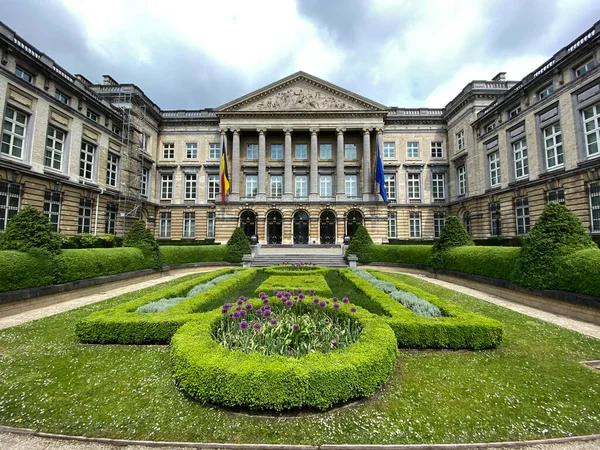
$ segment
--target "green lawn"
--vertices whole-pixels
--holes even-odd
[[[169,346],[84,345],[77,342],[73,325],[91,312],[133,299],[140,294],[128,294],[104,302],[0,332],[0,353],[5,355],[0,361],[0,424],[65,434],[136,439],[219,442],[319,444],[324,443],[359,443],[364,444],[478,442],[531,439],[600,433],[600,372],[582,366],[579,361],[600,359],[600,340],[593,339],[410,277],[394,275],[403,281],[427,290],[464,308],[501,321],[507,333],[499,349],[484,351],[402,351],[395,373],[379,393],[348,408],[322,413],[272,416],[244,415],[189,400],[178,391],[170,374]],[[335,296],[359,296],[331,273],[326,279]],[[229,296],[250,295],[264,279],[264,275]]]

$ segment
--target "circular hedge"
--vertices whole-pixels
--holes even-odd
[[[171,343],[171,353],[174,375],[180,389],[188,395],[203,402],[232,407],[247,407],[257,409],[281,410],[306,406],[324,409],[355,398],[369,396],[388,379],[392,372],[398,352],[395,334],[389,326],[366,311],[359,308],[353,317],[361,323],[362,331],[359,340],[344,349],[323,353],[313,353],[298,359],[229,350],[212,339],[212,331],[222,317],[219,311],[206,314],[203,320],[187,323],[173,336]],[[350,315],[348,311],[342,309],[336,313]]]

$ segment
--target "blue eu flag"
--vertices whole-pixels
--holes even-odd
[[[375,180],[379,185],[379,192],[384,202],[388,201],[387,193],[385,187],[385,180],[383,164],[380,153],[380,147],[379,140],[377,140],[377,152],[376,165]]]

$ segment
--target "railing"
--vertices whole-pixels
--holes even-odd
[[[166,119],[179,118],[189,119],[200,118],[216,118],[216,113],[211,110],[197,110],[193,111],[185,110],[178,110],[176,111],[161,111],[162,117]]]
[[[444,113],[444,109],[437,109],[421,108],[417,109],[401,108],[393,108],[388,114],[388,116],[437,116],[441,117]]]
[[[15,36],[13,39],[14,43],[23,50],[32,56],[37,59],[41,59],[43,53],[41,53],[24,41]]]

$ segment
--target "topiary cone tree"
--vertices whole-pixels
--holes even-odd
[[[523,245],[512,276],[513,282],[522,286],[534,289],[555,289],[557,285],[556,281],[562,258],[570,253],[589,248],[597,248],[579,219],[565,206],[556,202],[551,202],[546,205],[543,212],[532,229],[523,241]]]
[[[362,263],[368,263],[372,262],[372,258],[370,248],[374,243],[367,230],[366,227],[361,225],[357,229],[350,242],[345,254],[346,259],[351,254],[358,256],[358,261]]]
[[[159,247],[152,231],[146,227],[146,223],[142,220],[137,220],[129,228],[124,238],[123,245],[125,247],[135,247],[141,249],[145,258],[152,260],[152,267],[158,269],[162,267],[163,263]]]
[[[61,241],[58,235],[52,234],[51,225],[49,219],[36,209],[30,206],[27,206],[19,211],[10,221],[6,227],[5,231],[0,237],[0,249],[5,250],[15,250],[25,252],[34,249],[41,249],[56,254],[61,252]]]
[[[229,262],[241,262],[244,254],[250,254],[252,251],[250,246],[249,239],[244,232],[242,228],[238,227],[234,231],[231,237],[227,243],[227,250],[225,260]]]
[[[432,254],[430,260],[430,265],[434,268],[444,268],[445,265],[446,251],[452,248],[462,246],[473,246],[475,245],[471,237],[458,217],[454,216],[448,216],[439,238],[435,243],[432,249]]]

